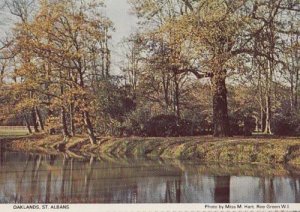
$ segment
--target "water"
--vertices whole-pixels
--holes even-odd
[[[152,160],[136,160],[132,161],[123,159],[118,161],[104,162],[95,157],[91,157],[86,160],[79,160],[67,158],[63,156],[57,156],[4,152],[0,153],[0,203],[215,203],[233,203],[237,202],[246,203],[275,203],[280,202],[291,203],[300,202],[300,177],[293,169],[287,170],[280,167],[245,166],[222,166],[215,164],[210,165],[193,162],[188,162]]]

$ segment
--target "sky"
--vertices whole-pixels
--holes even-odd
[[[134,32],[137,27],[137,20],[136,16],[130,13],[130,6],[127,0],[105,0],[106,8],[105,10],[106,16],[110,18],[114,25],[115,30],[112,34],[111,51],[112,49],[112,68],[113,73],[119,73],[118,66],[120,59],[120,54],[118,54],[120,46],[119,44],[123,39],[125,37],[130,36],[131,33]],[[13,22],[14,22],[6,11],[2,11],[0,14],[0,37],[4,36],[5,32],[8,32]],[[5,0],[0,0],[0,6],[2,2]]]
[[[119,73],[118,66],[120,59],[120,55],[118,54],[120,46],[120,43],[124,37],[128,37],[133,32],[137,29],[137,20],[136,16],[130,13],[130,6],[127,0],[106,0],[106,4],[107,6],[106,11],[107,15],[111,20],[114,24],[115,31],[113,32],[112,37],[112,69],[113,73]]]
[[[122,40],[122,37],[130,35],[131,31],[132,33],[136,27],[137,20],[135,16],[132,14],[130,14],[130,6],[127,1],[128,0],[106,0],[107,9],[106,10],[107,14],[106,14],[113,22],[116,30],[113,34],[113,42],[116,43]]]

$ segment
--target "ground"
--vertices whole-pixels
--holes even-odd
[[[122,138],[105,137],[99,138],[96,145],[91,145],[85,136],[77,136],[64,143],[62,137],[57,135],[50,136],[45,134],[38,134],[38,135],[1,139],[7,148],[14,150],[49,153],[54,154],[63,152],[73,157],[83,157],[91,155],[97,155],[108,158],[143,157],[189,160],[200,160],[208,162],[245,163],[272,164],[280,163],[283,164],[300,164],[300,138],[283,138],[264,136],[246,137],[214,138],[210,136],[196,137],[153,138],[132,137]]]
[[[5,128],[0,126],[0,139],[4,137],[15,137],[28,135],[28,130],[23,128]]]

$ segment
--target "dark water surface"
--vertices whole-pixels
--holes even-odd
[[[300,176],[291,171],[281,170],[276,174],[277,167],[270,168],[270,174],[261,174],[269,167],[254,166],[240,167],[230,166],[208,165],[190,162],[186,163],[177,161],[169,162],[155,160],[149,161],[141,160],[129,161],[125,159],[111,162],[104,162],[95,157],[84,160],[71,159],[63,156],[53,156],[6,152],[2,151],[0,155],[0,203],[213,203],[234,202],[249,203],[259,203],[284,202],[289,203],[300,202]]]

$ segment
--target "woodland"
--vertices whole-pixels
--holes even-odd
[[[105,2],[100,1],[58,0],[2,0],[1,10],[10,13],[16,20],[8,33],[0,27],[2,35],[0,46],[0,126],[26,126],[30,134],[45,132],[52,134],[60,134],[67,138],[83,134],[88,136],[90,144],[95,144],[98,136],[124,136],[167,137],[212,135],[216,137],[227,137],[237,135],[249,136],[254,133],[260,134],[286,136],[300,136],[300,0],[129,0],[131,12],[139,18],[138,29],[130,36],[124,39],[118,50],[121,60],[119,64],[119,73],[112,73],[112,51],[117,50],[112,47],[111,42],[114,24],[104,13]]]

